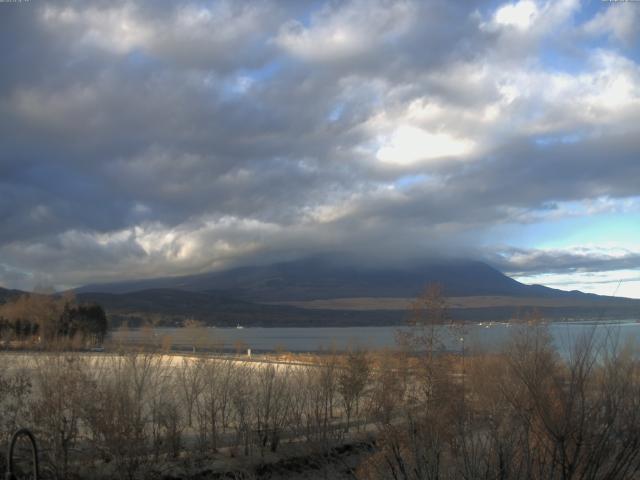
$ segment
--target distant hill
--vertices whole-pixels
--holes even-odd
[[[19,290],[15,290],[7,289],[0,287],[0,305],[7,302],[9,300],[19,296],[25,293]]]
[[[437,260],[418,262],[411,265],[388,267],[371,267],[351,264],[335,258],[315,258],[263,266],[243,267],[205,274],[90,285],[76,289],[79,302],[96,302],[104,307],[113,325],[124,322],[134,326],[149,323],[160,325],[180,325],[191,319],[218,326],[252,325],[269,326],[337,326],[402,324],[407,320],[410,303],[430,282],[441,282],[450,302],[452,318],[464,320],[506,320],[523,316],[534,309],[549,319],[586,318],[640,318],[640,300],[599,296],[575,291],[568,292],[537,285],[522,284],[484,263],[470,260]],[[0,288],[0,304],[25,292]]]
[[[459,297],[466,296],[569,297],[583,297],[588,294],[577,292],[567,292],[538,285],[524,285],[482,262],[466,260],[426,261],[403,267],[379,267],[355,266],[342,263],[334,259],[314,258],[264,266],[244,267],[197,275],[89,285],[79,288],[76,292],[126,293],[154,289],[170,289],[196,292],[221,291],[238,298],[263,302],[292,301],[360,297],[416,297],[429,282],[438,282],[443,285],[446,295]]]
[[[114,319],[170,325],[179,324],[190,318],[217,325],[252,325],[273,326],[364,325],[399,324],[407,319],[407,307],[429,282],[440,282],[450,300],[452,317],[465,320],[508,320],[535,309],[548,318],[640,318],[640,300],[601,296],[574,291],[568,292],[537,285],[522,284],[484,263],[470,260],[433,260],[395,267],[370,267],[340,262],[337,258],[316,258],[262,266],[244,267],[196,275],[90,285],[75,290],[80,299],[100,303]]]
[[[209,325],[224,326],[235,326],[239,324],[245,326],[324,326],[398,324],[406,320],[406,311],[342,311],[327,309],[308,309],[285,305],[273,305],[250,302],[228,296],[219,292],[191,292],[182,290],[160,289],[151,289],[120,294],[102,293],[78,293],[78,299],[83,302],[94,302],[103,306],[108,313],[113,324],[128,323],[134,326],[146,323],[168,326],[181,326],[185,320],[196,320]]]

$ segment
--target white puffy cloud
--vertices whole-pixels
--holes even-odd
[[[389,140],[383,142],[376,155],[377,159],[386,164],[402,166],[411,166],[426,160],[448,157],[459,157],[468,153],[473,148],[473,141],[455,137],[448,133],[430,132],[414,126],[406,125],[401,125],[391,134]]]
[[[530,0],[520,0],[519,2],[506,4],[497,9],[494,15],[494,22],[499,25],[512,26],[524,30],[528,29],[535,21],[538,14],[538,8],[535,2]]]
[[[385,42],[390,42],[399,37],[415,24],[416,5],[412,2],[406,1],[392,2],[359,0],[342,4],[332,4],[328,3],[310,16],[309,25],[305,25],[299,20],[291,20],[283,24],[275,38],[276,44],[295,57],[312,62],[323,62],[342,61],[370,55]]]
[[[137,47],[143,47],[151,40],[153,33],[152,29],[137,18],[134,4],[119,3],[115,3],[104,8],[93,6],[76,7],[72,5],[64,5],[46,4],[40,11],[40,17],[43,24],[54,31],[63,31],[76,33],[77,46],[90,48],[95,47],[118,53],[126,53]]]
[[[640,9],[631,2],[620,2],[610,8],[606,8],[599,12],[583,26],[584,31],[590,35],[604,35],[609,36],[620,42],[630,46],[636,41],[640,32],[639,21],[640,23]]]

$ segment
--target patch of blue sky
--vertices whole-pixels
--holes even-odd
[[[423,183],[428,180],[429,176],[424,174],[412,174],[410,175],[406,175],[399,178],[394,181],[394,186],[399,189],[406,190]]]
[[[562,228],[550,223],[544,222],[543,223],[521,224],[510,223],[495,226],[489,229],[489,234],[484,237],[484,245],[491,246],[496,243],[496,239],[499,239],[499,243],[512,246],[518,248],[540,248],[543,243],[551,237],[562,236]]]
[[[533,141],[537,147],[548,147],[560,144],[573,144],[578,143],[584,139],[584,135],[578,132],[575,132],[562,135],[555,135],[535,137]]]
[[[483,243],[487,246],[494,245],[496,239],[500,239],[501,243],[523,248],[536,248],[559,249],[586,245],[637,250],[640,236],[640,195],[623,199],[615,199],[604,197],[586,201],[572,201],[550,202],[537,210],[523,213],[521,220],[494,226],[489,229]]]
[[[144,69],[152,67],[157,67],[161,66],[162,62],[160,58],[150,54],[147,52],[139,48],[136,48],[127,54],[124,58],[127,66],[137,69]]]
[[[274,78],[283,67],[284,63],[282,60],[274,60],[258,68],[244,71],[240,73],[251,78],[257,82],[265,82],[270,80]]]
[[[539,221],[526,224],[506,224],[493,228],[491,238],[499,238],[505,243],[515,247],[528,248],[560,249],[587,245],[633,249],[637,248],[640,235],[640,210],[614,213],[606,212],[592,214],[585,208],[577,208],[560,218],[551,216],[545,220],[542,214]],[[555,208],[552,214],[563,215]]]
[[[640,62],[640,42],[634,41],[628,43],[620,42],[613,38],[610,33],[602,32],[601,34],[590,39],[586,37],[581,37],[580,42],[580,49],[592,51],[602,48],[610,48],[614,47],[619,53],[636,62]],[[627,5],[636,2],[620,1],[592,0],[583,0],[579,9],[574,19],[577,25],[583,25],[596,17],[597,15],[606,13],[606,10],[610,8],[636,8],[636,5]]]
[[[312,24],[313,18],[317,13],[326,3],[322,0],[317,0],[311,2],[301,15],[300,15],[295,19],[306,28],[309,28]]]
[[[605,46],[606,42],[600,40],[589,42],[591,44],[587,49],[583,44],[578,51],[568,51],[557,48],[549,44],[545,45],[540,51],[538,56],[540,64],[546,71],[556,72],[574,75],[588,71],[590,67],[589,60],[588,50]]]
[[[345,108],[345,105],[342,103],[336,103],[331,109],[327,117],[330,122],[335,122],[339,120],[341,118]]]
[[[221,82],[219,89],[220,96],[225,100],[231,100],[243,96],[253,87],[261,84],[267,82],[275,76],[281,67],[280,62],[272,62],[256,69],[244,69],[238,70]]]
[[[589,21],[599,14],[605,11],[605,9],[609,7],[608,2],[601,0],[581,0],[579,6],[574,15],[574,21],[576,25],[581,25]]]
[[[221,89],[222,97],[226,99],[234,98],[246,94],[252,86],[254,82],[252,78],[247,76],[241,75],[237,75],[225,82],[224,82]]]
[[[223,100],[234,100],[248,93],[251,88],[259,86],[275,78],[280,70],[283,66],[283,62],[279,60],[270,62],[258,68],[252,69],[239,69],[226,76],[218,76],[214,72],[206,76],[206,83],[215,89],[219,97]]]
[[[539,248],[564,248],[588,244],[632,249],[638,247],[638,238],[640,238],[640,212],[626,213],[602,213],[595,215],[586,215],[582,217],[563,220],[550,226],[554,234],[538,244]]]

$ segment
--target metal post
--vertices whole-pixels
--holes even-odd
[[[27,436],[31,442],[32,450],[33,472],[33,480],[39,480],[39,469],[37,445],[35,438],[31,431],[25,428],[22,428],[15,432],[11,440],[7,455],[7,471],[5,476],[5,480],[17,480],[14,471],[14,460],[13,455],[16,442],[21,435]]]

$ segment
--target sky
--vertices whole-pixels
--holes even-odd
[[[188,274],[335,252],[368,264],[406,262],[422,258],[454,256],[483,260],[520,281],[602,294],[640,297],[640,3],[566,0],[475,1],[465,0],[245,1],[163,0],[55,1],[0,2],[0,285],[6,288],[71,287],[94,282]]]

